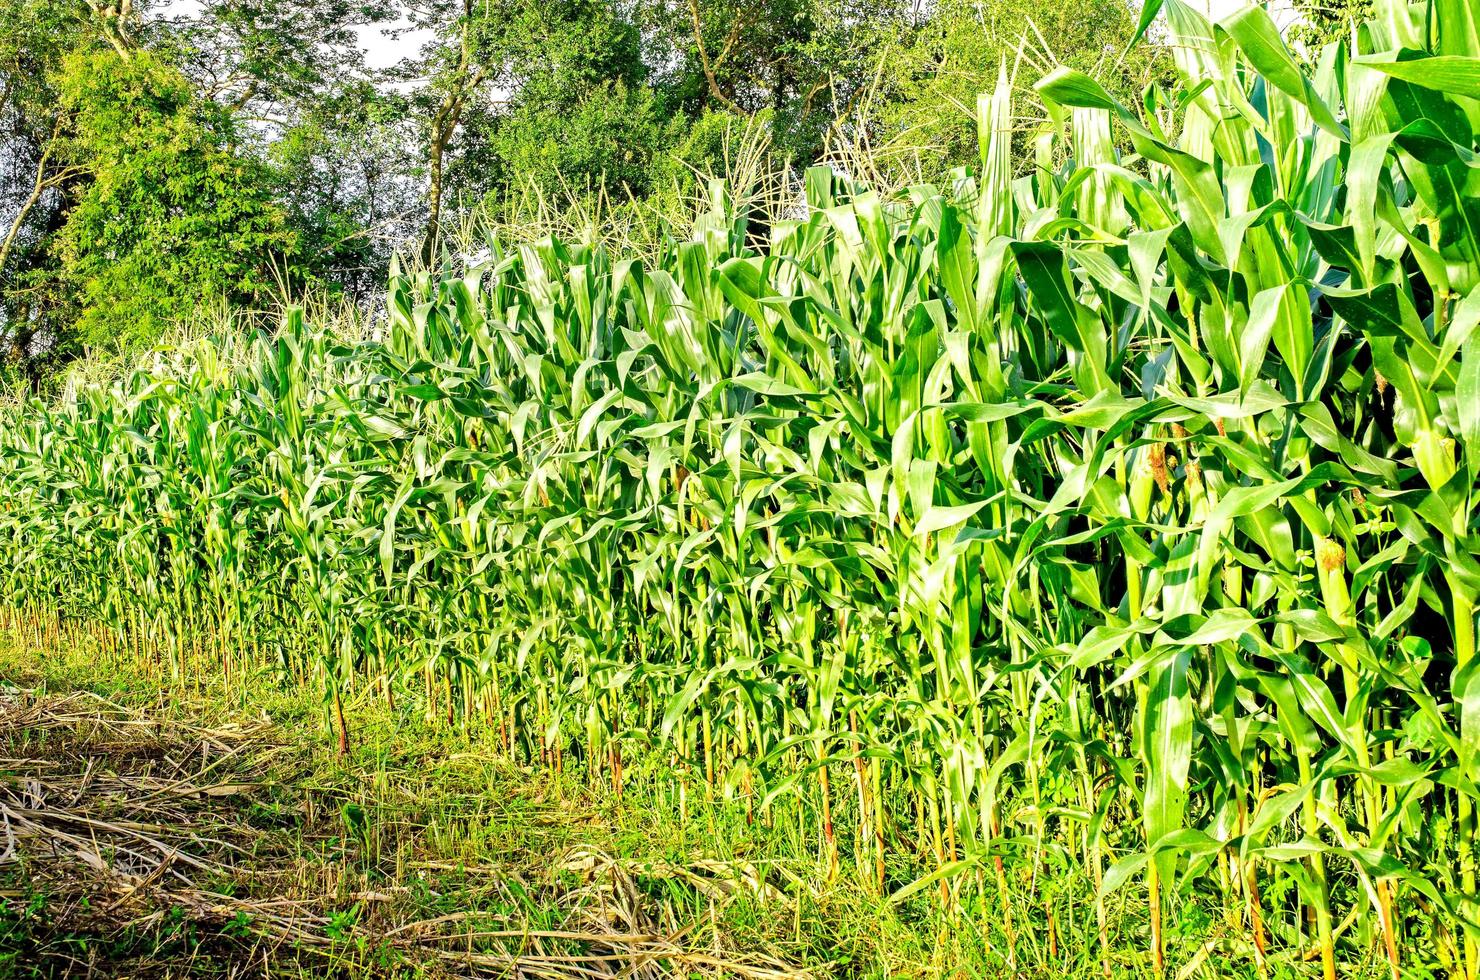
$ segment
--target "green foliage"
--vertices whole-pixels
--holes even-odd
[[[1349,44],[1356,29],[1373,16],[1373,0],[1296,0],[1294,7],[1300,20],[1291,29],[1291,37],[1312,52],[1317,52],[1326,44],[1336,42]]]
[[[1016,81],[1015,113],[1028,120],[1037,110],[1028,94],[1033,83],[1058,64],[1091,74],[1129,105],[1164,67],[1164,52],[1152,46],[1130,47],[1136,28],[1135,9],[1120,0],[1077,0],[1047,4],[1029,4],[1014,0],[991,0],[987,3],[945,0],[921,23],[896,27],[888,38],[875,83],[862,110],[870,140],[887,157],[896,156],[921,169],[928,179],[938,179],[950,169],[975,162],[977,155],[974,121],[978,93],[994,89],[1003,66]],[[1019,169],[1031,165],[1033,126],[1019,125],[1014,140]]]
[[[449,180],[463,198],[492,200],[495,221],[505,216],[499,209],[511,199],[530,193],[543,198],[608,197],[620,202],[644,198],[664,186],[665,156],[682,137],[687,124],[661,85],[655,83],[643,58],[641,26],[617,6],[592,0],[561,0],[554,2],[513,1],[478,12],[462,30],[478,84],[512,90],[497,106],[468,105],[449,163]],[[418,112],[431,115],[433,128],[459,84],[472,85],[465,77],[462,56],[436,50],[416,70],[431,77],[415,101],[428,100]]]
[[[385,211],[408,210],[404,157],[383,137],[384,100],[362,74],[355,25],[385,15],[382,3],[348,7],[337,0],[305,0],[273,5],[216,0],[187,15],[136,5],[91,5],[57,0],[5,0],[0,21],[0,112],[6,131],[0,175],[0,210],[9,228],[0,228],[0,340],[37,383],[88,343],[114,348],[156,339],[163,324],[210,301],[257,305],[278,279],[294,287],[310,274],[329,287],[363,291],[367,274],[381,280],[389,249],[370,229],[387,223]]]
[[[64,302],[75,309],[74,328],[80,343],[101,346],[128,346],[157,338],[165,325],[221,300],[242,304],[260,302],[273,283],[274,262],[288,278],[297,274],[295,239],[277,199],[271,173],[256,161],[232,150],[232,120],[214,103],[200,100],[182,74],[142,50],[127,58],[113,51],[68,56],[57,82],[62,104],[71,121],[66,153],[89,173],[56,240],[57,278]]]
[[[717,0],[699,3],[682,0],[650,0],[637,8],[664,48],[653,57],[669,96],[692,117],[707,108],[750,115],[769,110],[774,142],[784,153],[800,163],[816,159],[835,120],[848,114],[869,87],[888,52],[882,42],[890,26],[909,18],[915,10],[910,4],[881,0]]]
[[[687,240],[670,240],[650,262],[559,241],[498,242],[480,267],[392,277],[385,332],[369,341],[337,336],[292,312],[277,335],[162,352],[112,388],[8,412],[0,433],[0,593],[11,603],[109,624],[121,658],[154,661],[181,678],[207,668],[322,685],[344,751],[351,745],[346,693],[370,692],[452,724],[489,725],[510,756],[668,788],[685,810],[693,793],[791,822],[828,876],[847,860],[876,894],[1023,919],[1006,878],[1033,881],[1032,913],[1100,924],[1134,890],[1149,922],[1144,957],[1160,972],[1179,903],[1193,895],[1222,909],[1217,933],[1262,974],[1318,957],[1326,978],[1365,959],[1469,977],[1476,972],[1476,614],[1480,545],[1480,242],[1472,182],[1480,37],[1466,0],[1386,7],[1352,57],[1332,49],[1315,70],[1303,68],[1260,7],[1211,24],[1181,0],[1164,2],[1177,79],[1143,105],[1178,107],[1175,118],[1134,110],[1084,73],[1061,67],[1035,86],[1049,120],[1040,170],[1014,179],[1012,94],[1006,81],[979,103],[980,172],[887,198],[824,168],[807,173],[807,212],[771,226],[763,249],[721,186]],[[1090,900],[1060,902],[1058,867],[1099,884]],[[935,870],[901,878],[923,854]]]
[[[47,247],[56,228],[60,226],[67,191],[80,183],[82,175],[59,161],[62,118],[55,81],[63,58],[70,52],[93,49],[101,42],[72,0],[4,0],[0,7],[0,120],[5,136],[0,142],[0,211],[5,223],[0,232],[0,360],[26,362],[33,353],[33,339],[45,330],[43,297],[25,283],[30,272],[47,263]]]
[[[66,0],[3,0],[0,4],[0,20],[6,27],[0,34],[0,76],[4,82],[0,104],[7,126],[6,153],[33,156],[49,137],[55,120],[56,96],[53,83],[55,71],[66,54],[92,42],[86,22],[78,13],[77,5]],[[27,167],[20,167],[17,176],[23,178]]]
[[[421,187],[407,177],[407,152],[411,142],[403,104],[394,93],[382,93],[368,82],[349,83],[303,107],[296,120],[267,147],[266,160],[274,173],[279,195],[297,239],[299,256],[322,287],[360,305],[383,293],[386,266],[393,248],[415,236],[423,204]]]
[[[620,82],[596,87],[556,111],[547,106],[522,105],[500,124],[491,144],[511,179],[549,194],[568,188],[579,191],[594,188],[619,190],[630,196],[644,196],[654,189],[653,180],[659,169],[656,158],[671,145],[676,128],[658,103],[652,91],[644,87],[629,88]]]

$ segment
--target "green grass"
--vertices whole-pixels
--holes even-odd
[[[379,921],[404,923],[458,912],[535,929],[562,929],[572,916],[568,895],[591,884],[589,864],[624,863],[654,921],[668,930],[688,929],[684,944],[699,949],[770,952],[795,966],[849,974],[931,976],[970,951],[953,943],[935,950],[933,924],[903,920],[844,880],[818,890],[808,851],[745,821],[733,808],[696,805],[689,824],[679,822],[673,801],[628,793],[620,799],[589,786],[578,768],[561,773],[513,766],[493,752],[487,733],[460,733],[391,712],[378,702],[351,703],[358,739],[349,757],[339,756],[321,738],[323,705],[311,694],[265,682],[224,688],[218,677],[192,688],[162,687],[156,677],[125,669],[97,672],[96,649],[64,643],[39,652],[8,637],[0,646],[0,687],[33,690],[39,698],[86,690],[152,718],[215,726],[270,720],[262,745],[216,778],[245,778],[271,785],[228,803],[237,818],[267,834],[253,872],[270,871],[273,890],[287,880],[336,919],[327,928],[347,931],[360,918],[350,897],[361,892],[395,892],[397,901],[375,911]],[[207,933],[232,931],[232,922],[187,927],[169,916],[151,928],[72,936],[52,934],[47,892],[7,892],[0,928],[0,953],[44,941],[43,975],[91,947],[107,958],[180,966],[200,947],[210,960]],[[87,757],[87,738],[7,731],[7,755],[76,760]],[[807,883],[774,900],[718,896],[733,885],[733,861],[765,869],[773,881],[796,875]],[[277,950],[274,975],[321,968],[319,955]],[[210,887],[245,899],[260,893],[251,876],[210,882]],[[342,953],[339,968],[349,971],[387,966]],[[397,952],[389,972],[415,974],[416,968]],[[246,958],[235,948],[216,956]]]
[[[440,975],[403,949],[357,948],[356,936],[451,914],[467,915],[466,928],[562,930],[582,906],[570,896],[592,885],[592,870],[613,861],[624,867],[647,915],[666,931],[684,931],[685,946],[728,954],[759,952],[818,977],[1102,977],[1091,934],[1060,935],[1051,944],[1028,881],[1013,882],[1017,924],[1009,941],[998,909],[965,909],[952,919],[923,899],[892,907],[847,874],[826,884],[814,843],[746,820],[738,805],[694,803],[684,822],[672,797],[628,790],[619,799],[574,767],[561,773],[512,765],[498,756],[485,729],[457,732],[391,711],[374,699],[349,704],[359,737],[349,756],[340,756],[321,738],[324,705],[305,691],[264,682],[225,687],[217,676],[191,687],[162,686],[154,675],[125,668],[98,672],[96,650],[75,637],[40,649],[6,636],[0,643],[0,690],[24,689],[45,700],[84,690],[158,721],[163,732],[176,722],[209,729],[268,721],[259,743],[215,777],[266,784],[223,802],[215,817],[262,833],[241,875],[210,878],[203,886],[246,902],[263,897],[301,897],[327,919],[322,932],[345,938],[343,949],[268,947],[271,975]],[[125,926],[126,915],[89,919],[79,907],[106,904],[103,892],[28,880],[25,865],[9,869],[0,888],[0,976],[72,976],[80,964],[185,976],[225,975],[263,952],[247,912],[204,922],[166,905],[160,920]],[[1237,939],[1217,927],[1213,910],[1194,903],[1175,908],[1170,957],[1198,977],[1253,976]],[[4,756],[78,766],[96,750],[87,731],[4,731]],[[1121,903],[1112,925],[1115,978],[1151,976],[1140,948],[1146,925],[1139,905]],[[1057,900],[1085,902],[1087,885],[1071,866],[1051,869]],[[742,881],[738,868],[761,873],[775,891],[761,896]],[[371,907],[353,897],[369,892],[395,897]],[[1011,946],[1016,966],[1009,971],[1003,955]]]

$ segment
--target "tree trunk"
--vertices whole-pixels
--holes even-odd
[[[422,248],[422,257],[429,266],[435,261],[440,235],[440,218],[444,189],[444,162],[447,142],[446,134],[439,129],[434,133],[429,149],[428,218]]]
[[[47,170],[62,127],[62,119],[60,115],[54,122],[51,135],[41,153],[31,191],[17,212],[4,239],[0,244],[0,274],[4,271],[17,238],[31,212],[39,202],[45,191],[56,184],[64,177],[66,172],[48,177]]]

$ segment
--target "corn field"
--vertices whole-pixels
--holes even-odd
[[[513,759],[582,770],[618,794],[636,778],[660,785],[685,812],[702,798],[760,821],[792,821],[815,847],[819,875],[850,874],[880,895],[1092,943],[1107,972],[1129,942],[1141,963],[1163,969],[1174,901],[1206,899],[1257,975],[1309,969],[1331,980],[1359,961],[1474,980],[1480,961],[1475,852],[1480,690],[1475,650],[1480,457],[1480,15],[1470,0],[1384,1],[1350,43],[1301,62],[1260,7],[1213,24],[1180,0],[1160,4],[1177,83],[1124,107],[1086,76],[1061,68],[1035,86],[1044,110],[1032,167],[1014,167],[1009,74],[978,103],[982,166],[946,187],[918,186],[886,197],[824,168],[807,172],[805,216],[762,223],[718,183],[692,235],[642,263],[593,245],[493,240],[489,260],[468,270],[393,275],[384,327],[370,338],[341,336],[290,311],[276,336],[227,337],[159,351],[117,383],[5,410],[0,440],[0,593],[13,629],[86,628],[106,637],[107,656],[145,663],[179,683],[206,672],[320,686],[341,749],[355,738],[349,695],[380,698],[442,724],[488,728]],[[1083,906],[1055,898],[1066,866],[1093,883]],[[1111,936],[1110,903],[1138,908],[1145,931]]]

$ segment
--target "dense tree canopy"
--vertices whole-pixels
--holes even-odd
[[[41,282],[51,278],[59,288],[55,302],[70,315],[77,340],[98,348],[152,339],[167,321],[220,298],[239,303],[258,302],[272,283],[274,259],[283,275],[294,277],[300,260],[298,241],[266,166],[250,155],[233,152],[235,127],[231,116],[215,102],[199,98],[183,74],[143,50],[127,56],[107,50],[69,55],[58,76],[62,108],[70,122],[63,154],[90,176],[72,195],[66,221],[50,245],[53,263],[39,271]]]
[[[1373,13],[1373,0],[1296,0],[1295,6],[1301,19],[1292,29],[1291,35],[1311,53],[1327,43],[1350,41],[1357,26],[1370,18]]]
[[[350,26],[379,15],[373,7],[344,8],[331,1],[257,5],[248,0],[215,0],[187,16],[161,17],[146,3],[93,4],[70,0],[4,0],[0,33],[0,110],[5,167],[0,196],[5,233],[0,249],[0,341],[33,375],[86,349],[122,349],[154,339],[173,322],[221,305],[260,306],[278,286],[295,289],[314,279],[332,289],[356,285],[367,268],[379,279],[389,250],[367,248],[364,230],[380,217],[355,169],[368,152],[348,132],[371,125],[366,109],[378,98]]]
[[[991,91],[1004,67],[1024,93],[1052,67],[1061,64],[1092,74],[1127,103],[1134,102],[1156,68],[1155,49],[1129,46],[1136,30],[1136,11],[1123,0],[1060,0],[1046,4],[1030,4],[1015,0],[939,0],[930,17],[896,30],[886,41],[888,56],[882,59],[866,111],[873,142],[886,152],[907,156],[927,172],[971,163],[979,153],[974,120],[978,93]],[[1022,126],[1020,142],[1025,146],[1031,134],[1029,126]]]
[[[262,305],[279,289],[316,289],[359,301],[378,294],[390,256],[397,251],[434,261],[456,245],[470,215],[497,221],[526,199],[572,203],[589,198],[664,215],[699,189],[695,174],[718,170],[736,132],[764,133],[774,166],[796,171],[823,157],[871,152],[932,177],[970,160],[975,148],[972,107],[1005,63],[1022,91],[1057,62],[1093,73],[1131,99],[1153,74],[1155,51],[1129,47],[1136,21],[1129,0],[1073,0],[1067,3],[865,0],[207,0],[185,5],[154,0],[0,0],[0,344],[35,375],[85,349],[129,348],[204,307]],[[368,27],[396,31],[406,51],[397,64],[372,70],[366,63],[359,33]]]

